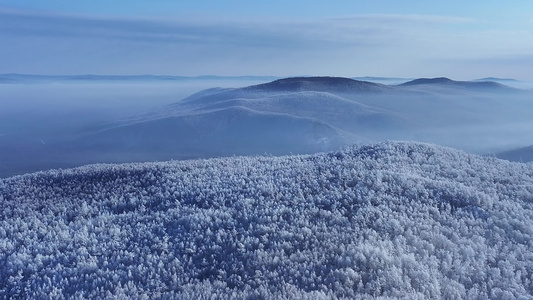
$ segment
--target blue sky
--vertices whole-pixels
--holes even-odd
[[[267,75],[284,76],[307,75],[423,77],[445,76],[462,80],[491,76],[533,80],[533,2],[528,0],[520,1],[382,1],[378,0],[348,1],[225,1],[115,0],[111,1],[65,0],[0,0],[0,73],[65,74],[109,74],[230,75]]]

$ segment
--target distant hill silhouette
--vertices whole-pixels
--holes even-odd
[[[156,75],[96,75],[92,74],[78,75],[50,75],[28,74],[21,74],[12,73],[8,74],[0,74],[0,82],[7,83],[15,82],[22,83],[40,82],[61,81],[77,81],[81,82],[102,81],[148,81],[177,81],[200,80],[273,80],[279,78],[272,76],[217,76],[213,75],[191,76]]]
[[[444,77],[439,77],[437,78],[421,78],[410,81],[399,85],[405,87],[411,86],[428,85],[448,86],[453,87],[458,87],[472,89],[477,89],[481,90],[485,89],[490,90],[496,90],[500,89],[505,90],[511,90],[512,88],[502,84],[496,82],[490,81],[457,81]]]
[[[452,84],[457,81],[454,81],[445,77],[440,77],[436,78],[420,78],[412,80],[402,84],[399,85],[401,86],[410,86],[414,85],[431,84]]]
[[[525,147],[523,147],[509,150],[496,153],[496,157],[507,160],[511,161],[522,162],[533,162],[533,145]]]
[[[338,92],[378,92],[391,91],[392,87],[382,84],[363,81],[340,77],[294,77],[292,78],[288,78],[276,80],[268,83],[256,85],[246,88],[247,90],[262,91],[286,91],[290,92],[303,91],[310,91],[329,92],[333,91]]]
[[[482,78],[473,80],[474,81],[494,81],[499,82],[497,81],[512,82],[517,82],[518,80],[510,78],[506,78],[488,77],[484,77],[486,78]]]

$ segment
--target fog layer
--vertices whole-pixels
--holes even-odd
[[[62,79],[48,82],[22,82],[0,85],[0,177],[46,169],[71,167],[89,163],[147,161],[239,155],[270,154],[275,155],[305,153],[334,150],[346,145],[373,142],[387,139],[425,141],[453,147],[480,154],[493,153],[518,147],[533,145],[533,135],[529,132],[533,126],[531,92],[485,82],[458,82],[447,79],[416,80],[404,85],[386,85],[340,78],[321,77],[285,79],[259,85],[265,80],[245,78],[238,80],[207,79],[183,80],[111,80],[88,78],[76,81]],[[196,92],[213,87],[221,88]]]

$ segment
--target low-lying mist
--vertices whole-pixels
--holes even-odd
[[[89,163],[147,161],[241,155],[280,155],[335,150],[345,145],[375,142],[383,140],[410,140],[428,142],[449,146],[478,154],[484,154],[533,145],[532,92],[521,90],[487,91],[425,87],[399,89],[395,86],[379,85],[373,88],[384,88],[384,92],[365,93],[328,90],[300,90],[294,91],[259,89],[234,89],[218,90],[181,100],[199,91],[213,87],[236,88],[262,83],[258,80],[215,80],[200,79],[183,81],[66,81],[0,84],[0,178],[44,169],[73,167]]]

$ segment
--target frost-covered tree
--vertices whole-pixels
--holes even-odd
[[[250,298],[285,299],[378,298],[382,297],[418,299],[502,299],[531,298],[533,291],[533,165],[470,155],[454,150],[426,144],[402,142],[387,142],[373,145],[347,148],[341,151],[316,155],[275,157],[240,157],[191,161],[114,165],[95,165],[67,170],[54,170],[0,180],[0,298],[145,298],[219,299]]]

